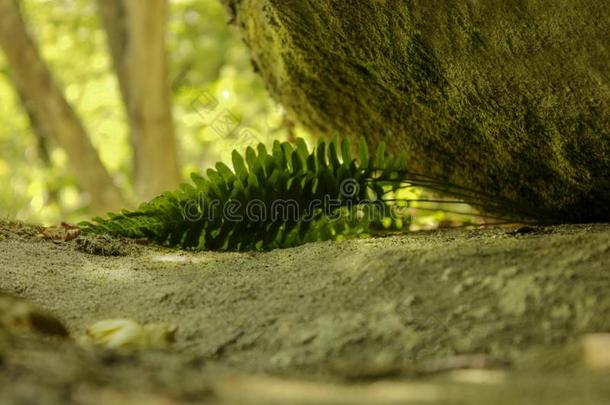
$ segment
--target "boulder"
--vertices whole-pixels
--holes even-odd
[[[595,0],[280,0],[223,0],[251,53],[253,65],[264,78],[272,95],[284,106],[292,117],[320,136],[338,134],[354,138],[364,136],[372,147],[384,140],[391,150],[408,152],[410,170],[535,208],[540,213],[567,222],[610,220],[610,2]]]

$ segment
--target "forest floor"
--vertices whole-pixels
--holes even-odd
[[[40,238],[40,228],[0,221],[0,291],[11,295],[0,295],[0,403],[89,404],[484,404],[607,404],[610,400],[610,349],[605,335],[589,335],[610,330],[610,224],[539,227],[437,230],[392,237],[318,243],[263,253],[186,252],[102,238],[79,237],[67,242]],[[175,342],[166,347],[145,347],[115,350],[92,345],[85,337],[87,329],[100,320],[117,319],[177,326]],[[43,334],[61,333],[52,321],[22,315],[31,304],[46,309],[69,330],[68,339]]]

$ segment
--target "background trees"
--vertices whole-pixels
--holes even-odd
[[[27,31],[17,0],[0,0],[0,45],[4,51],[9,69],[9,74],[20,96],[39,132],[40,137],[52,136],[53,140],[63,149],[70,158],[71,167],[83,189],[91,195],[94,210],[115,209],[122,205],[120,194],[93,147],[82,123],[70,106],[41,56],[35,41]]]
[[[0,0],[0,101],[0,183],[0,213],[5,217],[35,221],[52,222],[62,219],[76,220],[94,213],[131,205],[171,188],[190,173],[225,157],[230,148],[269,139],[286,137],[290,126],[284,118],[282,110],[268,99],[262,83],[252,70],[249,58],[239,39],[226,25],[228,17],[216,0],[147,1],[129,0],[60,0],[51,2],[42,0]]]

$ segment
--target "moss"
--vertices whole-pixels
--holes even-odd
[[[235,22],[252,52],[252,60],[266,81],[272,94],[302,123],[320,135],[337,132],[356,137],[365,135],[372,146],[383,140],[392,148],[409,152],[411,169],[560,214],[567,221],[610,220],[610,85],[610,49],[606,44],[610,29],[610,3],[591,0],[510,0],[498,2],[407,0],[356,0],[348,2],[325,0],[223,0],[236,14]]]

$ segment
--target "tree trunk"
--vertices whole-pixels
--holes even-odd
[[[32,108],[29,101],[22,90],[18,86],[15,80],[12,80],[16,92],[28,118],[31,131],[35,135],[37,144],[38,156],[46,169],[51,169],[53,165],[51,158],[49,141],[52,138],[49,130],[42,119],[38,116],[37,111]],[[56,184],[55,185],[47,187],[48,198],[46,204],[59,202],[61,185]]]
[[[97,0],[97,5],[101,19],[107,38],[108,48],[112,58],[114,70],[117,77],[121,95],[124,105],[128,106],[130,103],[127,97],[129,97],[128,82],[126,75],[126,70],[124,67],[124,57],[128,39],[125,10],[123,0]]]
[[[32,106],[24,92],[18,85],[18,84],[14,79],[10,78],[10,79],[28,118],[30,128],[36,138],[37,144],[38,156],[46,167],[51,169],[52,165],[48,141],[52,138],[51,137],[49,130],[42,119],[38,115],[36,110]]]
[[[142,198],[148,199],[176,187],[179,182],[179,175],[176,146],[171,111],[171,98],[165,44],[166,27],[168,10],[167,0],[98,0],[98,5],[108,38],[108,42],[123,99],[129,120],[134,156],[134,175],[137,194]]]
[[[27,108],[45,123],[45,128],[67,153],[71,167],[80,186],[91,198],[92,210],[96,213],[103,213],[111,210],[115,211],[125,206],[118,190],[91,143],[80,120],[66,100],[40,55],[34,41],[28,33],[23,20],[17,0],[0,0],[0,46],[4,51],[11,73],[11,77],[27,104]]]
[[[271,92],[297,120],[319,134],[337,133],[354,137],[365,136],[372,146],[384,140],[391,149],[407,151],[413,170],[550,212],[569,221],[610,220],[610,14],[610,2],[595,0],[390,0],[382,1],[356,0],[348,2],[329,0],[224,0]]]

